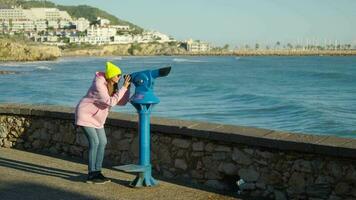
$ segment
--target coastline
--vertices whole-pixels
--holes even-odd
[[[61,50],[57,47],[55,46],[51,46],[40,44],[31,43],[22,41],[15,41],[7,39],[0,39],[0,62],[34,61],[43,61],[54,60],[62,56]]]
[[[242,56],[240,57],[247,56],[356,56],[356,49],[350,50],[289,50],[284,49],[278,50],[245,50],[223,51],[195,52],[187,52],[184,48],[164,43],[127,44],[95,46],[88,48],[60,48],[56,46],[43,45],[39,44],[31,44],[24,42],[16,42],[4,40],[0,40],[0,62],[16,62],[39,61],[55,60],[61,57],[66,57],[107,56]]]

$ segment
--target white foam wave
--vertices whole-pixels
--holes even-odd
[[[183,58],[175,58],[174,57],[173,62],[204,62],[200,60],[187,59]]]
[[[53,69],[47,66],[39,66],[37,67],[36,68],[36,69],[43,70],[51,70]]]

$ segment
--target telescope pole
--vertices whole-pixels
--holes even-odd
[[[148,104],[148,108],[145,104],[141,105],[141,109],[139,112],[139,139],[140,143],[139,158],[139,164],[145,166],[150,165],[150,109]]]
[[[139,116],[139,144],[140,142],[139,151],[139,165],[145,168],[144,169],[143,171],[138,173],[137,177],[129,184],[133,187],[152,186],[153,186],[157,185],[157,181],[152,177],[152,169],[150,161],[150,115],[152,104],[139,104],[137,109]]]

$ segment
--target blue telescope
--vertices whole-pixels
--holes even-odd
[[[116,169],[121,171],[130,172],[136,172],[138,173],[136,177],[129,185],[133,187],[154,186],[158,184],[156,180],[152,176],[151,172],[152,168],[150,161],[150,115],[153,105],[157,104],[161,101],[155,95],[153,91],[154,82],[156,78],[166,76],[170,73],[171,67],[166,67],[154,70],[149,70],[137,72],[130,74],[131,78],[131,82],[135,85],[135,91],[134,95],[130,98],[130,102],[136,109],[139,115],[139,161],[138,165],[132,164],[114,167]]]

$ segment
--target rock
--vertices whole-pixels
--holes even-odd
[[[218,171],[208,170],[209,171],[205,172],[205,178],[208,179],[221,179],[222,177]]]
[[[61,129],[64,129],[63,132],[61,132],[63,135],[63,142],[67,143],[68,144],[72,144],[74,143],[76,138],[76,134],[75,133],[64,128]]]
[[[189,147],[191,142],[188,140],[177,138],[173,140],[172,143],[174,145],[178,147],[183,148],[185,149]]]
[[[35,130],[31,136],[33,139],[40,139],[41,133],[41,129],[36,129],[38,130]]]
[[[294,172],[291,176],[289,180],[288,185],[290,186],[289,191],[293,194],[300,194],[304,192],[305,190],[306,183],[303,174],[298,172]]]
[[[26,149],[30,149],[31,147],[31,143],[29,142],[25,142],[24,147]]]
[[[228,190],[229,188],[226,184],[217,180],[207,180],[204,184],[209,187],[210,187],[220,190]]]
[[[227,146],[220,145],[216,147],[215,146],[215,151],[220,152],[220,151],[223,152],[230,152],[231,150],[231,148]]]
[[[186,161],[182,159],[176,159],[175,161],[175,165],[174,166],[179,169],[186,170],[188,167]]]
[[[351,193],[351,189],[352,189],[350,185],[350,184],[343,182],[338,183],[335,187],[335,193],[338,195],[347,195]]]
[[[172,138],[167,136],[161,136],[159,139],[160,142],[166,144],[171,144],[171,142]]]
[[[14,74],[18,74],[21,72],[15,71],[8,71],[0,70],[0,75]]]
[[[50,134],[47,132],[43,130],[42,130],[40,134],[40,139],[45,141],[49,141],[50,139]]]
[[[209,152],[213,152],[214,148],[214,144],[213,143],[209,143],[205,145],[205,151]]]
[[[112,131],[112,136],[114,140],[119,140],[123,138],[124,132],[122,129],[119,129],[115,130],[113,133]]]
[[[321,175],[320,177],[319,175],[315,181],[315,184],[322,184],[320,183],[328,184],[332,184],[334,183],[334,179],[333,178],[329,176],[325,176]]]
[[[193,157],[203,157],[204,156],[204,152],[194,152],[190,155]]]
[[[244,148],[243,151],[244,152],[250,155],[253,155],[255,151],[254,149],[246,148]]]
[[[5,139],[4,141],[3,139],[3,147],[7,148],[11,148],[13,144],[12,142]]]
[[[132,163],[128,152],[126,151],[125,151],[121,153],[120,159],[120,163],[125,164],[127,164]]]
[[[217,161],[221,160],[225,160],[226,158],[226,153],[224,152],[214,152],[212,155],[214,160],[218,160]]]
[[[255,190],[256,187],[254,183],[244,183],[240,185],[239,184],[239,189],[242,191],[251,190]]]
[[[162,163],[167,164],[171,164],[172,160],[171,155],[169,151],[168,147],[165,146],[160,149],[162,150],[158,152],[158,157]]]
[[[340,197],[335,195],[329,195],[331,196],[327,199],[330,200],[341,200],[344,199]]]
[[[117,144],[117,146],[113,148],[117,148],[118,150],[122,150],[126,151],[129,150],[130,144],[130,139],[122,139],[124,140],[120,140]]]
[[[256,185],[256,189],[257,188],[264,190],[266,189],[266,184],[262,182],[258,182],[254,185]]]
[[[181,149],[179,149],[176,154],[176,157],[180,158],[184,157],[184,155],[186,151],[185,151]]]
[[[204,177],[204,173],[202,171],[192,170],[190,173],[192,178],[199,179],[203,179]]]
[[[198,170],[203,169],[203,165],[201,161],[198,161],[196,165],[196,169]]]
[[[35,149],[40,149],[42,146],[42,142],[39,140],[34,140],[33,144],[32,142],[32,147]]]
[[[139,157],[139,138],[138,136],[134,138],[133,138],[130,148],[131,153],[136,157]],[[112,147],[115,148],[117,147]],[[160,152],[159,150],[158,153]]]
[[[10,130],[10,135],[11,135],[16,138],[20,137],[19,136],[19,135],[16,131],[12,130],[11,132]]]
[[[83,151],[82,147],[74,146],[74,145],[70,147],[70,153],[73,155],[80,157],[82,157],[82,153]]]
[[[56,46],[48,46],[40,44],[32,45],[29,44],[25,42],[17,41],[18,42],[7,40],[9,39],[0,39],[0,55],[5,55],[0,57],[0,61],[26,61],[47,60],[51,60],[55,59],[60,56],[61,56],[61,50]]]
[[[3,147],[3,141],[4,140],[0,139],[0,147]]]
[[[238,173],[238,168],[236,164],[225,162],[224,162],[220,164],[218,169],[219,171],[224,173],[228,175],[237,175]]]
[[[306,187],[306,192],[309,197],[314,197],[318,198],[327,199],[329,196],[331,192],[331,188],[330,184],[322,183],[318,183],[320,184],[314,184]]]
[[[232,157],[232,161],[233,159],[236,163],[245,165],[249,165],[253,162],[252,161],[249,156],[237,148],[234,148],[233,150]]]
[[[171,172],[165,169],[163,169],[163,176],[170,179],[174,177],[174,174]]]
[[[76,142],[75,142],[76,144],[84,147],[88,147],[89,145],[89,143],[87,137],[86,138],[85,134],[81,133],[77,133],[79,134],[76,134]]]
[[[274,192],[275,200],[287,200],[288,198],[286,196],[285,192],[277,190],[274,190]]]
[[[273,158],[274,154],[267,151],[256,150],[256,155],[261,157],[265,159],[269,159],[268,160],[272,158]]]
[[[6,138],[8,134],[8,130],[6,128],[4,124],[0,124],[0,138]]]
[[[335,161],[332,161],[328,163],[327,168],[331,175],[337,180],[338,180],[342,177],[343,171],[341,165],[340,163],[339,165],[339,163]]]
[[[257,181],[259,177],[259,174],[255,169],[251,168],[245,169],[247,168],[243,168],[238,171],[238,175],[239,175],[241,179],[245,180],[246,182],[250,182]]]
[[[202,142],[195,142],[195,144],[194,142],[192,146],[193,150],[194,151],[203,151],[204,149],[204,143]]]
[[[58,154],[59,152],[56,147],[50,147],[49,152],[52,154]]]
[[[312,171],[312,166],[310,161],[300,160],[296,160],[293,165],[292,170],[294,171],[298,171],[311,173]]]
[[[61,133],[55,133],[52,138],[52,140],[58,142],[62,142],[63,140],[63,134]],[[85,134],[81,132],[76,135],[80,134],[84,135]]]

